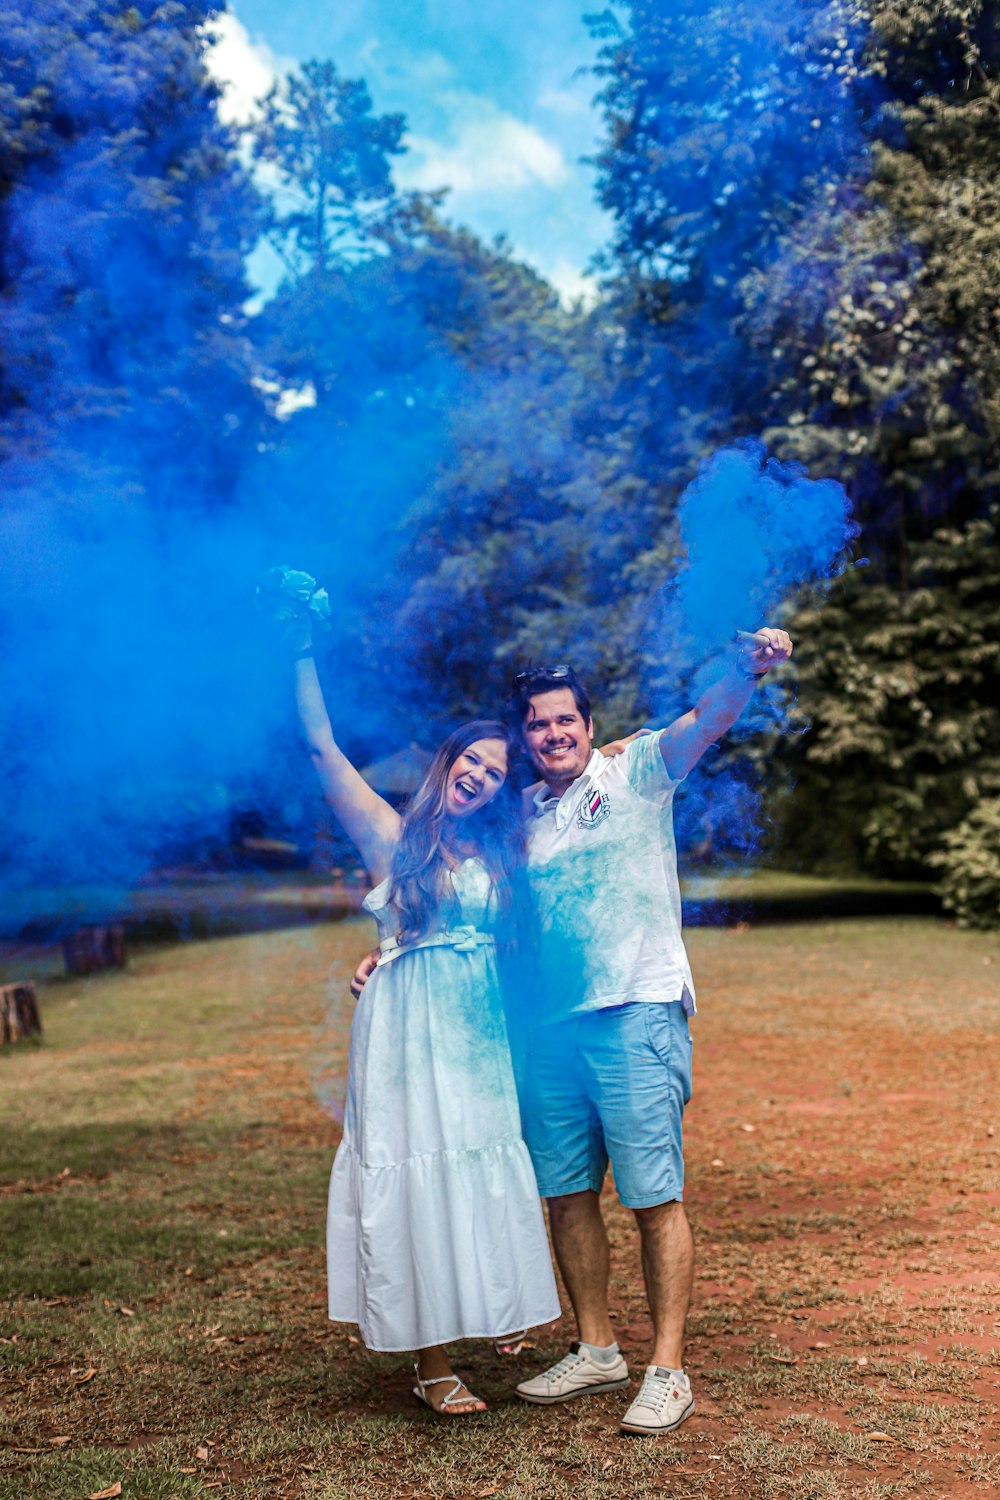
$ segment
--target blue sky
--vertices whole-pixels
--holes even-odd
[[[596,46],[581,18],[585,10],[600,8],[590,0],[339,0],[236,0],[220,23],[212,67],[229,85],[225,109],[242,119],[273,76],[310,57],[331,58],[344,76],[365,78],[377,112],[402,112],[407,119],[409,152],[396,169],[402,187],[452,187],[445,213],[488,239],[506,233],[518,255],[536,267],[568,297],[587,289],[586,264],[608,237],[609,221],[594,199],[593,171],[579,160],[592,152],[600,134],[600,118],[591,103],[598,81],[583,72],[595,59]],[[267,263],[262,259],[256,270],[267,281]]]

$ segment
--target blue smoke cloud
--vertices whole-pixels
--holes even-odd
[[[800,465],[782,463],[767,457],[762,443],[751,442],[717,451],[682,494],[678,503],[679,531],[686,558],[674,585],[674,605],[682,637],[703,656],[724,646],[738,629],[751,630],[770,623],[790,595],[804,586],[826,580],[843,567],[846,549],[857,534],[847,493],[835,479],[811,479]]]
[[[669,722],[726,670],[732,658],[734,632],[782,624],[784,607],[804,588],[820,588],[848,564],[850,547],[859,533],[844,486],[832,479],[811,479],[800,465],[779,463],[755,440],[717,450],[678,499],[678,528],[684,556],[675,576],[665,585],[656,632],[657,655],[667,666],[653,686],[658,722]],[[787,732],[790,689],[769,684],[758,689],[750,705],[721,746],[710,749],[676,801],[677,844],[689,861],[742,871],[757,860],[766,841],[777,789],[762,782],[757,767],[738,750],[739,743],[760,735]]]
[[[128,885],[162,862],[187,858],[225,841],[232,810],[257,805],[294,824],[315,792],[292,726],[286,665],[273,659],[252,607],[254,581],[266,567],[286,561],[311,571],[331,594],[329,706],[346,746],[400,743],[392,705],[420,688],[393,680],[399,655],[393,619],[371,616],[375,585],[395,570],[398,522],[428,496],[449,440],[448,405],[471,381],[421,309],[444,293],[415,276],[408,297],[371,272],[367,293],[354,290],[336,318],[322,301],[297,329],[311,365],[330,371],[330,391],[284,426],[269,416],[250,381],[259,365],[243,315],[242,238],[214,239],[233,202],[244,212],[248,188],[200,167],[170,195],[161,189],[177,163],[195,160],[206,139],[224,159],[233,146],[204,121],[212,101],[200,97],[174,120],[161,104],[179,66],[142,5],[143,27],[114,33],[111,52],[81,48],[48,78],[78,138],[27,171],[2,204],[4,264],[10,288],[0,313],[8,379],[24,401],[5,410],[4,500],[0,518],[1,693],[0,792],[5,832],[0,887]],[[682,499],[679,519],[688,562],[666,602],[660,651],[690,669],[738,627],[753,628],[800,583],[828,575],[849,530],[842,490],[765,462],[758,448],[718,454]],[[565,459],[566,436],[525,432],[523,446],[554,471]],[[476,407],[510,445],[510,402]],[[281,320],[281,296],[261,319]],[[116,49],[135,46],[123,65]]]

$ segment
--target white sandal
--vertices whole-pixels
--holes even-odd
[[[419,1375],[419,1366],[415,1361],[413,1369],[418,1383],[413,1389],[414,1396],[438,1415],[455,1415],[472,1416],[479,1415],[487,1409],[484,1402],[478,1410],[476,1407],[462,1413],[449,1411],[449,1404],[459,1405],[472,1401],[481,1403],[481,1399],[471,1394],[465,1386],[461,1378],[454,1375],[422,1379]],[[425,1395],[426,1389],[431,1385],[452,1381],[451,1390],[443,1396],[439,1406],[435,1406]],[[467,1390],[465,1396],[458,1396],[458,1392],[463,1389]]]

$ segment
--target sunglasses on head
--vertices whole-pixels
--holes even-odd
[[[570,666],[563,664],[534,666],[516,674],[513,679],[514,688],[520,688],[533,681],[547,680],[558,680],[571,678],[574,674]]]

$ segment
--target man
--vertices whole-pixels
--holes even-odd
[[[613,759],[594,751],[589,700],[574,673],[566,666],[541,667],[517,676],[507,712],[544,784],[529,800],[528,869],[540,923],[539,1000],[529,997],[533,1021],[523,1075],[522,1122],[542,1196],[547,1200],[555,1254],[575,1313],[579,1337],[563,1360],[516,1387],[523,1400],[548,1404],[628,1386],[628,1369],[615,1341],[608,1310],[609,1246],[598,1200],[610,1157],[620,1200],[635,1213],[655,1340],[641,1388],[620,1424],[626,1432],[671,1432],[695,1410],[690,1384],[683,1370],[682,1340],[693,1280],[693,1242],[683,1205],[682,1115],[690,1095],[691,1045],[687,1019],[695,1010],[693,980],[681,936],[681,911],[671,809],[675,788],[744,710],[760,677],[793,652],[787,633],[767,628],[741,646],[729,670],[702,695],[695,707],[662,731],[634,739]]]

